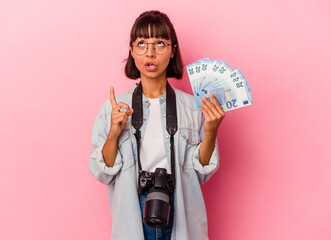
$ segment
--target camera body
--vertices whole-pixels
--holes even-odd
[[[167,174],[167,170],[164,168],[156,168],[155,172],[141,171],[139,172],[139,176],[138,193],[141,194],[148,194],[151,189],[154,188],[165,191],[169,191],[169,194],[174,192],[174,184],[171,178],[171,174]]]
[[[171,177],[171,175],[167,174],[167,170],[164,168],[156,168],[155,172],[139,171],[138,194],[147,194],[147,199],[145,203],[143,220],[145,224],[151,227],[156,228],[160,228],[165,227],[168,223],[169,219],[170,207],[169,201],[170,195],[174,193],[174,183]]]

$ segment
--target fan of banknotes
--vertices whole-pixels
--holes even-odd
[[[210,60],[208,57],[187,65],[186,67],[194,95],[195,102],[198,109],[201,109],[200,101],[204,95],[210,100],[210,93],[214,94],[225,112],[253,104],[251,94],[251,90],[246,80],[239,69],[233,70],[226,62],[217,60]]]

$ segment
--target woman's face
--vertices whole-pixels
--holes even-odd
[[[133,43],[133,47],[130,47],[130,51],[133,58],[136,66],[140,72],[141,76],[141,79],[147,78],[152,79],[166,78],[166,70],[170,60],[174,55],[173,49],[171,45],[166,46],[167,44],[171,44],[171,40],[160,38],[137,38]],[[137,52],[138,48],[143,49],[147,44],[147,49],[146,53],[142,55],[138,55]],[[168,49],[163,55],[158,54],[163,45]],[[156,46],[152,45],[156,42]],[[158,48],[160,49],[153,49]]]

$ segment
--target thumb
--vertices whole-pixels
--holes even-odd
[[[132,107],[131,110],[130,108],[127,112],[126,110],[126,115],[128,116],[132,115],[134,111]]]

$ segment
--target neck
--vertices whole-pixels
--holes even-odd
[[[142,78],[141,81],[142,85],[143,93],[147,98],[159,98],[166,90],[167,79],[166,78],[160,79],[156,79]]]

